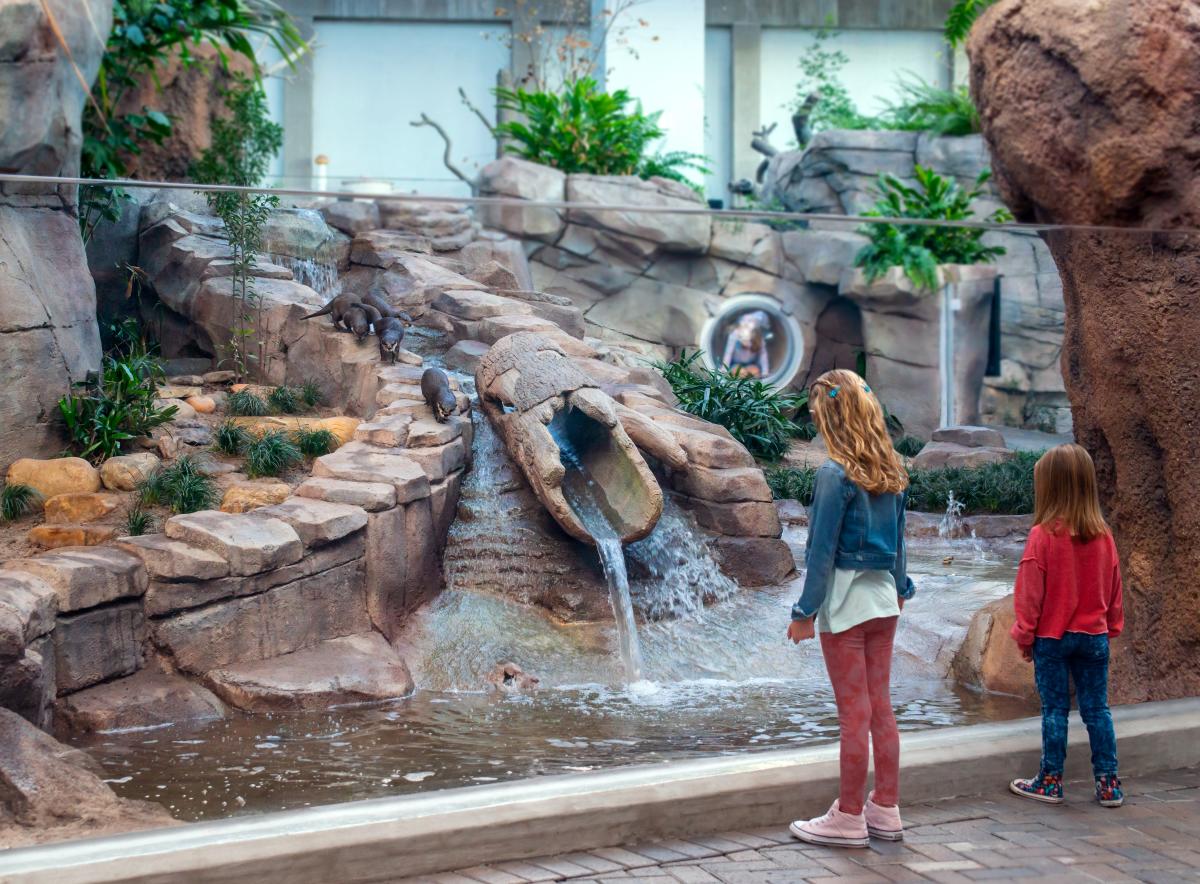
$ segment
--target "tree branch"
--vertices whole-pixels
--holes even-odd
[[[487,118],[469,99],[463,87],[459,86],[458,91],[463,104],[469,110],[478,118],[493,137],[495,137],[496,133],[494,128]]]
[[[453,164],[451,157],[452,143],[444,128],[438,123],[429,118],[426,114],[422,113],[419,120],[409,122],[414,127],[428,126],[434,129],[442,139],[444,143],[443,163],[450,172],[470,187],[473,196],[475,192],[474,181]]]

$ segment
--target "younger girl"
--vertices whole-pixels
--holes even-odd
[[[1118,771],[1115,736],[1107,699],[1109,639],[1118,636],[1123,626],[1122,583],[1116,547],[1100,512],[1095,471],[1090,456],[1081,446],[1069,444],[1050,449],[1039,460],[1034,469],[1035,518],[1019,568],[1014,596],[1016,617],[1011,633],[1026,660],[1034,661],[1036,685],[1041,698],[1043,754],[1037,777],[1012,781],[1009,788],[1017,795],[1052,804],[1063,803],[1062,777],[1066,751],[1070,680],[1074,682],[1080,715],[1087,728],[1091,747],[1096,799],[1105,807],[1121,806],[1123,797]]]
[[[890,696],[890,670],[894,636],[903,600],[913,597],[914,588],[907,575],[904,537],[907,476],[887,434],[881,406],[863,379],[848,370],[835,370],[820,376],[810,389],[809,404],[815,422],[832,458],[818,470],[810,516],[803,595],[793,607],[788,636],[795,643],[813,637],[819,627],[822,649],[837,704],[840,732],[840,796],[823,817],[791,823],[791,834],[808,843],[867,848],[870,836],[901,841],[904,832],[898,807],[899,739]],[[870,742],[874,748],[876,788],[864,801]]]

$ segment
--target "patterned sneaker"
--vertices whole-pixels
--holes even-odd
[[[789,828],[793,836],[808,843],[843,847],[864,848],[869,846],[869,837],[864,814],[853,815],[841,812],[839,808],[839,801],[835,801],[825,815],[809,820],[799,820],[792,823]]]
[[[1028,779],[1016,779],[1010,782],[1010,791],[1019,796],[1051,804],[1062,804],[1064,800],[1063,795],[1062,774],[1050,774],[1041,771],[1036,778]]]
[[[1122,806],[1124,799],[1120,778],[1115,774],[1108,774],[1095,778],[1095,798],[1102,807],[1118,807]]]
[[[869,835],[883,840],[894,841],[903,841],[903,826],[898,806],[886,807],[874,803],[874,790],[869,795],[864,808],[864,814]]]

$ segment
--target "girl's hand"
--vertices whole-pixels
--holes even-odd
[[[792,620],[787,631],[787,636],[793,643],[798,644],[802,641],[815,638],[815,621],[813,617],[805,620]]]
[[[1026,662],[1033,663],[1033,650],[1032,646],[1019,646],[1022,659]]]
[[[898,605],[900,610],[902,611],[904,607],[906,601],[904,597],[898,595]]]

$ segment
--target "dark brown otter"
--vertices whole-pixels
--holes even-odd
[[[375,326],[379,347],[381,361],[393,363],[397,361],[401,343],[405,332],[405,326],[398,316],[384,316]]]
[[[323,315],[331,315],[332,320],[335,327],[340,325],[347,310],[359,301],[358,296],[349,292],[342,292],[329,301],[324,307],[317,311],[302,317],[303,321]]]
[[[354,303],[343,312],[342,321],[346,329],[352,332],[360,343],[364,340],[371,330],[371,325],[380,321],[381,317],[378,310],[371,306],[360,303]]]
[[[455,396],[449,385],[449,378],[442,370],[432,367],[425,370],[421,379],[421,391],[426,402],[432,410],[435,418],[438,422],[446,422],[447,418],[455,412],[457,405]]]

